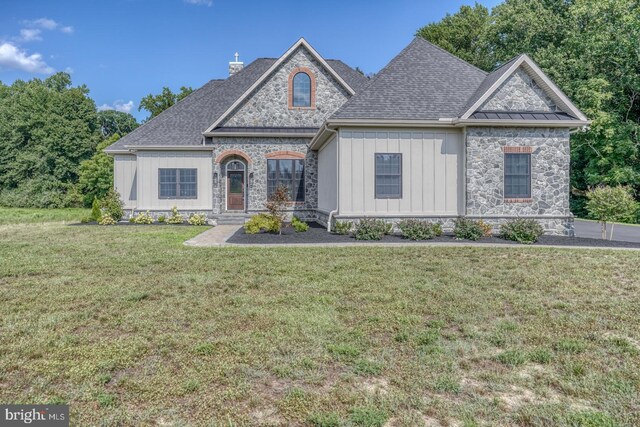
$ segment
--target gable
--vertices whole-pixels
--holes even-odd
[[[525,70],[518,68],[512,75],[508,77],[492,95],[482,104],[478,110],[483,111],[521,111],[552,112],[561,111],[555,103]]]
[[[261,83],[244,100],[219,126],[224,127],[314,127],[319,128],[327,117],[337,110],[348,99],[349,95],[324,66],[303,46],[300,46],[291,54]],[[289,90],[290,78],[297,70],[304,70],[313,75],[312,79],[315,83],[315,105],[310,108],[291,108],[289,100],[290,96]]]

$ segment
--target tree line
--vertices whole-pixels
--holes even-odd
[[[89,90],[85,85],[73,87],[70,74],[60,72],[45,79],[17,80],[11,85],[0,84],[0,206],[46,208],[90,206],[94,198],[103,198],[113,186],[113,159],[101,151],[136,128],[140,125],[131,114],[112,110],[98,111],[95,102],[89,96]],[[177,94],[165,87],[159,95],[149,94],[141,100],[139,110],[147,110],[154,117],[192,92],[192,88],[182,87]]]
[[[462,6],[457,13],[448,15],[440,21],[418,29],[417,34],[486,71],[490,71],[521,53],[527,53],[592,121],[588,131],[574,133],[571,138],[571,209],[574,214],[585,216],[588,189],[599,185],[628,186],[637,197],[640,186],[640,2],[636,0],[507,0],[490,10],[477,3],[473,6]]]

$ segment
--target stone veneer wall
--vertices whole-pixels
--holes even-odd
[[[570,161],[569,130],[561,128],[491,128],[479,127],[466,129],[466,216],[485,218],[496,226],[511,217],[535,217],[549,233],[573,235],[573,222],[569,207],[569,193],[570,189],[569,168]],[[506,146],[524,146],[533,147],[531,158],[532,180],[531,184],[532,201],[524,203],[505,203],[503,196],[504,184],[504,154],[502,148]]]
[[[279,66],[272,76],[256,88],[248,98],[221,126],[236,127],[252,126],[269,127],[320,127],[328,116],[334,113],[347,99],[349,95],[342,87],[312,56],[305,48],[301,47]],[[315,108],[289,108],[288,103],[288,83],[289,76],[296,67],[307,67],[315,73],[316,87]]]
[[[478,110],[493,111],[560,111],[553,101],[524,70],[518,69],[499,87],[493,95],[488,98]]]
[[[219,214],[224,212],[226,203],[226,173],[225,166],[233,157],[224,158],[219,164],[214,161],[222,153],[229,150],[238,150],[250,157],[251,163],[247,165],[246,174],[249,184],[247,192],[249,212],[264,211],[267,198],[267,163],[266,154],[277,151],[291,151],[305,154],[305,203],[293,206],[291,210],[296,212],[303,218],[314,218],[317,205],[317,153],[309,150],[307,146],[309,142],[309,138],[239,138],[220,138],[214,139],[213,162],[213,172],[219,174],[218,185],[213,184],[213,214]],[[253,172],[253,179],[248,178]]]

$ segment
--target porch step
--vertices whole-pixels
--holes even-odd
[[[217,216],[217,225],[241,225],[245,223],[249,219],[251,215],[242,213],[236,214],[222,214]]]

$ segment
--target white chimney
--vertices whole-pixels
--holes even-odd
[[[235,61],[229,62],[229,76],[231,76],[235,74],[243,69],[243,62],[238,61],[239,55],[236,51],[235,55]]]

